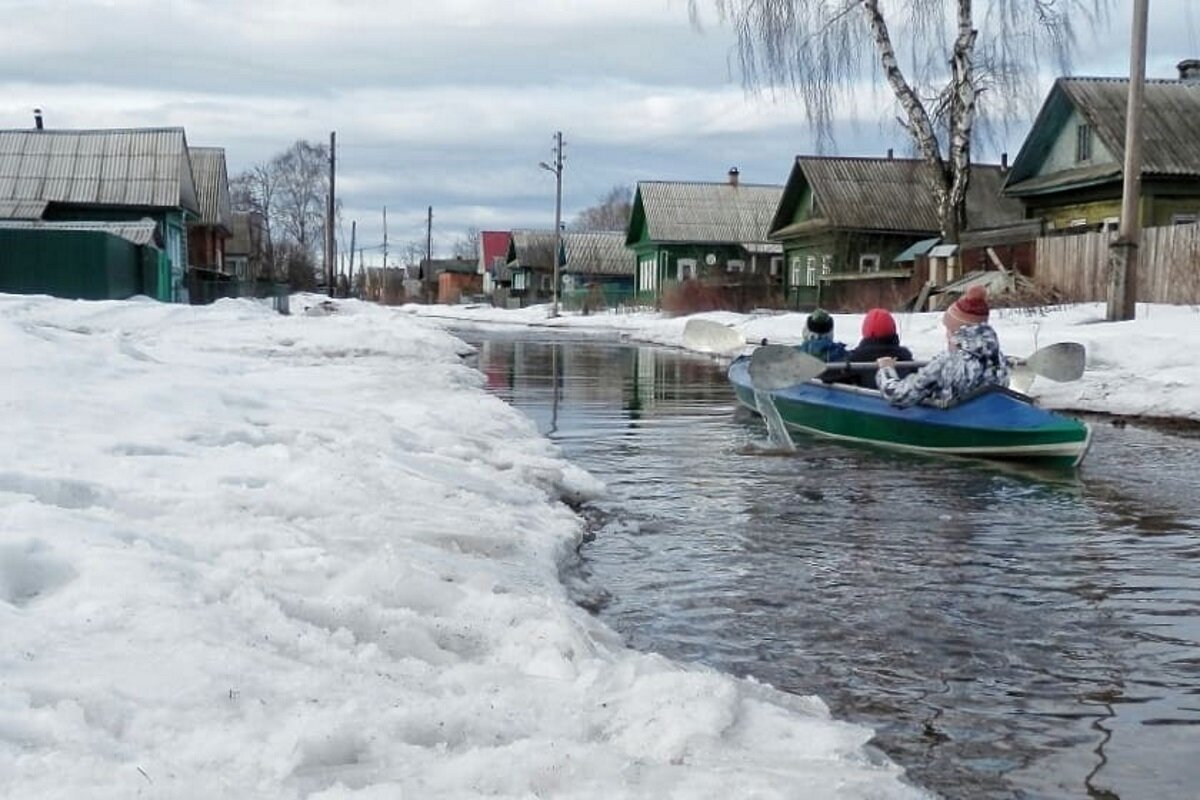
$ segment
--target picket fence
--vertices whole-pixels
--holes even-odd
[[[1142,231],[1137,278],[1138,300],[1142,302],[1187,305],[1200,304],[1200,224],[1191,224],[1148,228]],[[1107,298],[1109,242],[1116,236],[1116,232],[1091,232],[1082,234],[1038,238],[1036,245],[1036,259],[1032,277],[1038,284],[1055,288],[1069,299],[1077,301],[1103,301]]]

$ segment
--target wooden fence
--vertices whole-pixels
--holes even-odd
[[[1200,223],[1149,228],[1142,232],[1137,278],[1139,302],[1190,305],[1200,304]],[[1038,238],[1036,242],[1036,260],[1032,277],[1039,284],[1053,287],[1073,301],[1103,301],[1107,298],[1109,242],[1116,236],[1116,232],[1090,232],[1082,234]]]

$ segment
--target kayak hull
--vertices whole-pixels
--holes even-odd
[[[1091,430],[1086,423],[1039,408],[1027,396],[999,387],[989,388],[948,409],[924,404],[907,408],[893,407],[876,391],[845,385],[811,381],[768,393],[788,431],[797,431],[909,451],[1034,462],[1044,465],[1075,467],[1082,461],[1090,444]],[[749,357],[740,357],[729,367],[729,378],[740,403],[757,413],[759,400],[749,376]]]

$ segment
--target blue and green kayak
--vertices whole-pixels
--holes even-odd
[[[947,409],[926,404],[900,409],[888,403],[878,391],[847,385],[812,380],[768,392],[788,432],[795,431],[903,450],[980,458],[1018,460],[1056,466],[1075,467],[1082,461],[1090,445],[1091,429],[1086,423],[1039,408],[1030,397],[1002,387],[990,387]],[[728,374],[740,403],[758,414],[758,402],[749,371],[750,357],[743,356],[732,362]]]

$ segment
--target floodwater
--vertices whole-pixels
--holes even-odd
[[[478,363],[490,390],[527,413],[570,459],[608,484],[609,496],[585,509],[595,535],[563,575],[576,600],[621,633],[630,646],[765,681],[788,692],[822,696],[835,716],[874,728],[875,745],[904,767],[913,782],[951,798],[1200,798],[1200,437],[1097,419],[1092,450],[1079,472],[1041,474],[947,458],[925,458],[799,437],[795,453],[773,450],[761,419],[737,409],[721,363],[694,354],[616,342],[547,342],[533,336],[458,332],[479,348]]]

